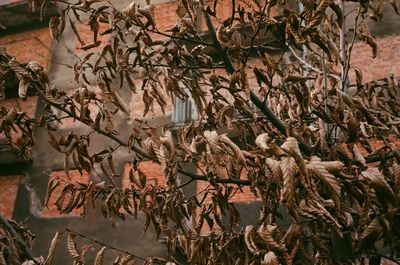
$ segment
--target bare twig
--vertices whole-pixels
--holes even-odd
[[[346,87],[346,91],[348,88],[346,85],[348,81],[348,71],[349,73],[352,51],[355,42],[356,34],[357,36],[356,31],[358,26],[358,22],[360,14],[360,9],[358,9],[358,12],[356,17],[355,22],[354,30],[350,47],[348,49],[346,61],[345,60],[344,73],[342,83],[342,91],[344,91]]]
[[[146,259],[138,255],[132,253],[128,251],[122,250],[118,248],[112,246],[106,243],[100,241],[91,237],[85,235],[76,231],[72,230],[68,228],[65,228],[65,231],[79,236],[83,238],[87,239],[100,245],[119,252],[122,253],[132,256],[140,260],[145,261]]]
[[[309,69],[317,73],[321,74],[325,73],[324,72],[317,68],[311,65],[304,60],[304,59],[297,55],[297,54],[293,48],[288,44],[288,47],[292,53],[294,57],[307,67]],[[340,77],[334,74],[328,73],[327,74],[328,76],[340,81],[341,79]]]
[[[261,28],[261,25],[264,17],[265,11],[268,5],[269,5],[269,1],[266,1],[264,5],[263,9],[260,16],[256,31],[252,37],[250,43],[250,47],[247,54],[244,60],[243,65],[246,65],[248,59],[251,53],[251,51],[254,45],[254,42]]]

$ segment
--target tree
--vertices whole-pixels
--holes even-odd
[[[27,159],[34,141],[31,128],[35,123],[47,130],[51,145],[65,156],[65,170],[68,175],[70,158],[78,170],[90,173],[90,183],[68,183],[58,195],[57,206],[61,213],[80,209],[83,215],[91,204],[102,208],[105,217],[111,221],[129,215],[145,214],[147,221],[144,230],[151,226],[168,238],[169,259],[165,260],[152,257],[144,260],[145,264],[179,264],[174,258],[176,252],[183,253],[189,264],[346,264],[359,263],[366,256],[385,256],[394,260],[399,254],[399,215],[400,155],[392,139],[399,136],[400,114],[398,79],[394,76],[364,83],[361,70],[351,67],[352,50],[356,38],[368,44],[376,56],[377,46],[365,22],[370,18],[381,19],[384,5],[389,2],[397,12],[397,1],[354,1],[355,23],[349,28],[345,28],[346,14],[341,6],[330,0],[300,1],[305,11],[289,7],[286,1],[255,1],[231,2],[232,11],[230,17],[218,17],[217,0],[210,5],[202,1],[180,1],[177,26],[169,31],[159,31],[154,16],[154,8],[149,2],[142,6],[132,3],[121,11],[106,1],[87,0],[74,3],[63,1],[61,15],[50,19],[50,35],[56,42],[67,26],[71,27],[77,38],[81,40],[76,24],[87,23],[93,32],[93,42],[82,44],[81,49],[86,51],[70,69],[75,75],[76,88],[71,94],[60,91],[49,79],[44,68],[37,63],[21,64],[3,49],[0,55],[1,79],[16,78],[19,82],[18,93],[22,99],[30,92],[38,94],[46,104],[47,114],[37,121],[14,109],[0,108],[0,131]],[[199,119],[176,129],[150,127],[144,119],[137,119],[128,140],[121,138],[113,123],[115,113],[130,111],[119,94],[118,86],[136,93],[143,90],[144,118],[154,103],[163,110],[167,102],[191,97],[199,113]],[[2,245],[0,264],[16,264],[35,258],[29,249],[31,234],[13,222],[1,218],[2,232],[7,239]],[[133,168],[130,173],[130,188],[120,189],[114,182],[114,176],[119,174],[113,166],[113,149],[89,150],[92,133],[103,135],[132,152]],[[258,222],[240,229],[240,215],[229,197],[248,185],[262,204]],[[53,123],[64,119],[54,114],[53,107],[93,129],[86,135],[70,134],[66,137],[57,136]],[[146,182],[146,177],[137,166],[145,159],[161,164],[167,187],[156,187]],[[75,265],[85,263],[86,248],[77,248],[76,233],[69,233],[65,238]],[[208,182],[208,186],[201,194],[187,195],[181,189],[192,182]],[[62,235],[57,233],[52,241],[47,259],[35,259],[34,263],[50,265]],[[131,264],[142,257],[123,252],[116,264]],[[47,198],[63,180],[54,179],[49,182]],[[96,255],[95,264],[102,264],[107,244]],[[184,167],[188,164],[196,166],[202,174],[195,174]],[[202,16],[206,24],[206,32],[197,26]],[[109,42],[101,43],[98,35],[109,35]],[[389,250],[385,252],[376,251],[377,242]],[[375,149],[371,142],[382,141],[382,148]],[[19,131],[20,137],[14,142],[11,131]],[[100,33],[100,22],[108,23],[107,29]],[[179,182],[178,174],[186,176],[187,182]],[[354,70],[356,79],[350,81],[349,72]],[[289,61],[285,54],[291,54],[297,60]],[[274,12],[275,8],[283,11],[278,17]],[[48,1],[43,1],[41,11],[45,10]],[[205,224],[214,232],[208,234]],[[96,170],[95,165],[101,165],[101,171]],[[282,226],[282,218],[289,223]],[[102,45],[99,51],[91,50]]]

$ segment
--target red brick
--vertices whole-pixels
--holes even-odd
[[[51,40],[48,29],[47,27],[19,33],[4,36],[0,38],[0,46],[4,46],[9,54],[16,57],[17,60],[22,63],[26,63],[33,60],[38,62],[46,68],[48,65],[50,54]]]
[[[366,44],[362,42],[357,42],[354,46],[351,59],[351,66],[361,68],[363,75],[363,80],[364,82],[386,77],[390,74],[394,74],[396,76],[400,76],[400,51],[398,48],[400,45],[400,36],[399,35],[395,36],[387,36],[383,38],[377,38],[376,42],[378,46],[378,54],[376,58],[372,58],[372,52],[370,47]],[[354,71],[351,70],[349,74],[350,79],[354,81]]]
[[[20,176],[16,175],[12,175],[14,176],[0,176],[0,215],[4,216],[6,218],[11,219],[13,215],[16,198],[20,181]]]
[[[147,177],[147,184],[160,187],[165,187],[165,177],[160,165],[155,163],[151,161],[143,161],[139,163],[139,168]],[[130,187],[129,174],[130,169],[132,168],[132,163],[125,163],[124,168],[124,174],[122,180],[122,188],[126,188]]]

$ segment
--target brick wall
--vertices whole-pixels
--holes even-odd
[[[163,32],[174,27],[176,23],[179,18],[176,12],[178,5],[178,1],[170,1],[172,2],[168,2],[155,5],[154,15],[155,17],[156,26],[158,30]],[[158,39],[163,38],[159,35],[153,35],[154,39]]]
[[[47,28],[40,28],[28,32],[24,32],[3,36],[0,39],[0,45],[6,48],[8,53],[15,57],[22,63],[26,63],[30,61],[35,60],[45,67],[48,67],[48,60],[50,53],[50,46],[51,42]],[[13,215],[15,202],[21,177],[19,176],[0,176],[0,214],[8,218],[12,218]],[[37,106],[38,96],[27,97],[26,101],[15,98],[0,101],[1,105],[7,108],[14,108],[18,111],[22,111],[26,113],[28,117],[34,118]],[[13,137],[15,141],[18,136],[17,133],[13,132]],[[0,139],[5,137],[1,134]]]
[[[20,180],[20,176],[14,176],[16,175],[12,176],[0,176],[0,215],[4,216],[5,218],[12,219],[17,194],[19,186]]]
[[[155,163],[151,161],[142,161],[141,163],[140,161],[138,168],[146,175],[147,179],[147,184],[149,184],[160,187],[165,187],[165,177],[160,165]],[[124,168],[124,174],[122,180],[122,188],[126,188],[130,187],[129,174],[129,172],[132,167],[132,163],[125,163]]]
[[[18,111],[22,111],[25,112],[28,117],[34,118],[35,116],[37,105],[38,96],[32,96],[30,97],[29,97],[25,100],[21,100],[17,98],[6,99],[0,101],[1,105],[9,109],[10,108],[14,108]]]
[[[370,47],[362,42],[357,42],[354,46],[353,51],[351,59],[351,66],[361,68],[363,75],[363,80],[364,82],[389,76],[389,74],[393,74],[396,76],[400,76],[400,51],[398,47],[400,46],[400,35],[395,36],[387,36],[383,38],[377,38],[376,41],[378,45],[378,53],[376,58],[372,58],[372,52]],[[351,80],[354,80],[354,71],[350,70],[349,76]]]
[[[34,60],[39,62],[42,66],[47,67],[48,65],[48,59],[50,55],[51,40],[47,26],[44,28],[36,29],[26,32],[22,32],[14,34],[4,36],[0,38],[0,46],[4,46],[9,54],[16,57],[16,59],[22,63],[25,63]]]

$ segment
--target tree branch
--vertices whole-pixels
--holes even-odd
[[[38,88],[38,84],[36,82],[34,87],[35,87],[37,92],[42,99],[56,108],[64,112],[73,118],[88,126],[92,127],[92,125],[61,105],[62,104],[56,104],[50,101],[48,101],[42,91]],[[111,139],[116,142],[121,146],[128,147],[126,143],[115,135],[111,133],[100,128],[93,128],[96,132]],[[251,185],[252,181],[251,180],[233,179],[227,179],[215,178],[214,181],[218,183],[228,183],[242,185]],[[135,146],[131,146],[131,150],[135,152],[141,156],[145,158],[160,164],[160,162],[140,148]],[[207,176],[194,174],[183,170],[178,168],[178,172],[195,180],[208,181]]]
[[[14,240],[20,245],[22,251],[26,258],[35,262],[36,263],[37,263],[34,257],[34,255],[32,251],[21,238],[15,230],[7,220],[0,214],[0,222],[3,226],[7,228],[7,229],[11,234],[12,235]]]
[[[79,236],[83,238],[87,239],[100,245],[119,252],[132,256],[140,260],[145,261],[146,259],[142,257],[127,251],[119,249],[110,245],[106,243],[104,243],[98,240],[85,235],[75,231],[68,228],[65,228],[65,231]]]
[[[270,2],[266,1],[262,11],[261,14],[257,27],[256,31],[252,37],[250,43],[250,47],[248,53],[247,53],[243,63],[243,65],[246,65],[248,59],[251,53],[251,51],[254,45],[254,42],[261,28],[262,21],[264,17],[265,11]]]

